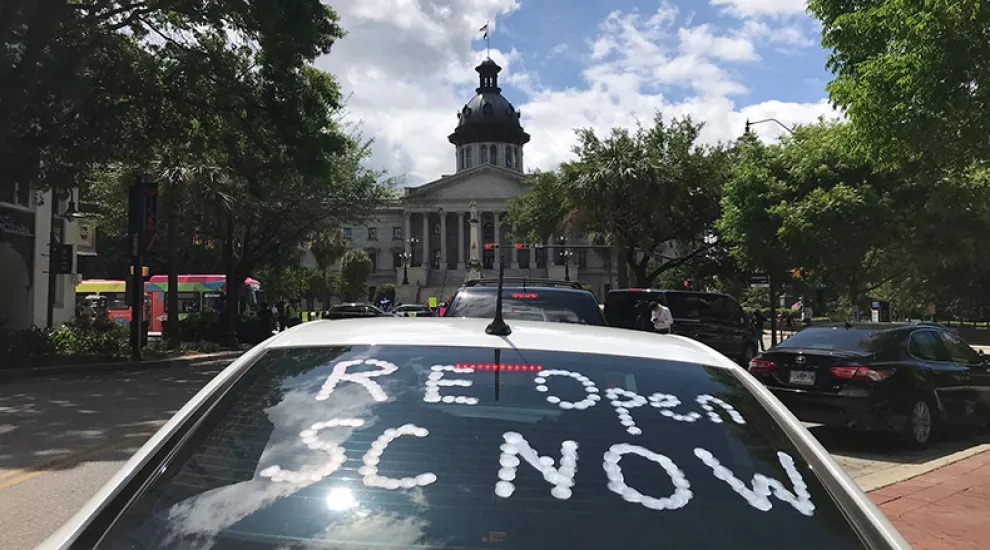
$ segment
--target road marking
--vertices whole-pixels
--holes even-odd
[[[64,470],[76,465],[87,459],[136,444],[141,446],[146,438],[150,438],[157,430],[129,434],[120,438],[104,444],[89,447],[53,457],[35,464],[31,467],[15,469],[0,474],[0,490],[8,488],[45,474],[60,470]]]

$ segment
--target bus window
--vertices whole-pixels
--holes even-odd
[[[178,292],[179,309],[179,313],[198,313],[200,310],[200,301],[199,294],[195,292],[182,292]],[[164,292],[165,311],[168,312],[168,298],[169,292]]]
[[[124,292],[108,292],[100,294],[104,296],[108,299],[108,309],[112,311],[117,310],[125,310],[129,309],[129,305],[127,304],[126,293]]]
[[[224,293],[218,292],[203,292],[203,310],[210,310],[219,311],[220,301]]]

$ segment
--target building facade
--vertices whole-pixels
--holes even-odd
[[[345,227],[344,232],[352,248],[364,249],[371,259],[373,267],[369,292],[386,283],[396,283],[398,301],[423,302],[432,297],[447,299],[465,281],[467,264],[470,258],[470,207],[475,202],[479,214],[478,249],[485,276],[495,277],[503,260],[507,277],[570,279],[588,285],[600,298],[614,281],[614,271],[611,250],[603,244],[596,245],[577,235],[554,235],[544,243],[527,243],[531,247],[519,248],[508,238],[513,229],[505,223],[505,214],[508,200],[526,192],[524,146],[531,140],[520,123],[521,114],[501,93],[498,83],[499,65],[487,58],[477,68],[479,83],[476,94],[457,114],[457,126],[448,139],[454,148],[456,172],[417,187],[407,187],[395,202],[376,212],[365,225]],[[316,266],[312,256],[306,253],[305,265]],[[486,249],[485,245],[496,243],[501,247]]]
[[[67,193],[57,201],[53,191],[42,192],[20,184],[0,186],[0,327],[11,329],[46,327],[48,319],[49,293],[50,243],[73,245],[71,273],[56,275],[54,283],[53,322],[55,326],[71,319],[75,313],[74,289],[78,278],[76,273],[76,253],[94,253],[91,225],[73,218],[75,192]]]

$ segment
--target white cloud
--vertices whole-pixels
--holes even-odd
[[[692,28],[681,28],[678,32],[680,43],[680,48],[684,53],[694,55],[710,55],[716,58],[732,61],[747,61],[759,59],[751,42],[742,36],[734,37],[713,36],[707,24]]]
[[[732,14],[745,17],[756,16],[768,16],[790,15],[804,13],[806,10],[806,0],[710,0],[710,5],[723,7]]]
[[[737,31],[737,35],[752,40],[765,40],[771,43],[796,46],[809,46],[815,43],[813,39],[802,31],[797,25],[784,25],[772,27],[765,22],[754,19],[748,19],[743,22],[743,27]]]
[[[702,138],[711,142],[735,139],[741,134],[746,119],[775,117],[789,124],[811,121],[833,111],[825,101],[803,104],[772,101],[740,108],[731,98],[747,90],[732,72],[739,64],[760,59],[754,43],[771,41],[770,28],[747,21],[742,28],[724,35],[707,25],[677,27],[678,10],[664,3],[655,13],[645,15],[616,11],[606,16],[597,33],[584,44],[557,45],[551,52],[539,52],[543,57],[568,51],[568,57],[585,62],[582,87],[558,89],[541,80],[539,74],[526,70],[519,52],[492,50],[492,57],[504,68],[500,78],[526,93],[527,98],[506,94],[522,113],[523,122],[532,139],[526,150],[527,169],[550,169],[570,157],[576,127],[589,127],[601,132],[650,120],[659,109],[666,117],[689,114],[706,125]],[[318,66],[337,75],[346,93],[352,93],[348,105],[351,116],[362,121],[365,135],[375,138],[373,166],[387,168],[393,175],[406,174],[408,183],[417,185],[454,171],[454,153],[446,137],[454,130],[457,110],[469,99],[478,77],[473,69],[483,57],[478,29],[489,18],[494,33],[498,34],[498,17],[520,8],[518,0],[363,0],[334,5],[348,34]],[[769,139],[775,135],[773,128],[761,127],[757,130]]]

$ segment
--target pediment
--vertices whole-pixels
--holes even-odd
[[[480,165],[423,185],[416,188],[409,188],[406,198],[414,200],[484,200],[495,199],[504,200],[518,196],[526,192],[526,188],[523,182],[526,176],[515,172],[490,165]]]

